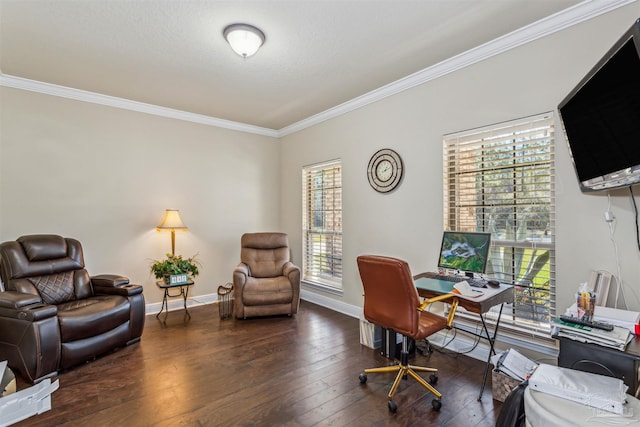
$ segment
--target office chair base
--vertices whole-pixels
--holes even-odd
[[[396,412],[397,408],[397,404],[393,401],[393,397],[399,385],[402,378],[411,377],[435,396],[432,402],[432,408],[439,411],[442,405],[441,400],[442,394],[436,390],[433,386],[422,378],[417,372],[431,372],[430,379],[431,383],[435,384],[438,378],[437,375],[438,370],[434,368],[430,368],[419,366],[398,364],[390,366],[367,369],[359,375],[359,379],[362,384],[367,383],[367,374],[372,373],[379,373],[398,372],[388,395],[389,402],[389,411]]]

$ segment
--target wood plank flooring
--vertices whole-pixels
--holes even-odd
[[[388,362],[378,351],[359,345],[359,320],[304,301],[295,317],[276,317],[242,320],[220,320],[217,304],[190,308],[191,319],[185,319],[182,311],[170,312],[166,324],[148,315],[141,342],[59,374],[60,387],[52,396],[52,410],[22,421],[19,426],[284,426],[493,426],[502,404],[493,400],[489,383],[481,402],[477,401],[484,363],[464,356],[453,356],[435,352],[428,357],[418,354],[411,363],[439,368],[438,390],[443,393],[442,408],[439,412],[431,410],[432,396],[411,379],[401,382],[395,397],[398,407],[396,414],[388,412],[386,396],[393,380],[393,374],[369,374],[367,385],[361,385],[357,377],[364,368],[383,366]],[[28,386],[19,382],[20,389]]]

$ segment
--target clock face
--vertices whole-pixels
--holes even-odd
[[[403,165],[400,156],[394,151],[390,149],[381,149],[374,154],[369,161],[367,173],[370,185],[377,191],[382,193],[386,193],[391,191],[397,187],[401,181],[403,174]]]
[[[380,181],[385,182],[389,180],[393,175],[393,171],[391,162],[386,159],[379,162],[376,168],[376,173],[375,171],[376,176]]]

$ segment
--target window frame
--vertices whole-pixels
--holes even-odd
[[[342,276],[343,257],[342,246],[342,163],[341,158],[302,167],[302,281],[307,285],[338,294],[343,293]],[[315,245],[308,245],[311,240],[315,241]]]
[[[555,241],[555,128],[553,112],[536,115],[443,136],[443,221],[444,231],[492,231],[491,268],[499,269],[501,281],[515,285],[516,299],[513,304],[505,304],[501,319],[501,332],[506,331],[512,335],[533,337],[550,345],[550,329],[556,313]],[[513,199],[509,208],[513,211],[513,229],[509,236],[507,224],[502,231],[487,218],[487,212],[504,212],[508,203],[500,199],[499,191]],[[497,322],[498,306],[485,315],[491,324]],[[545,231],[535,230],[536,218],[548,221]],[[506,172],[501,177],[502,169],[512,175],[512,190],[507,185]],[[505,260],[510,261],[510,270],[495,265]],[[531,320],[524,319],[525,306],[531,308]],[[509,167],[503,158],[510,154],[515,158]],[[538,277],[548,278],[546,284],[538,284]],[[493,277],[495,273],[489,270],[486,276]],[[530,220],[534,225],[532,230],[528,229]],[[471,320],[475,317],[463,315]],[[547,261],[540,267],[547,256]]]

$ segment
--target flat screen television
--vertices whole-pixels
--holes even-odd
[[[473,277],[473,273],[485,273],[488,261],[491,237],[491,233],[468,232],[444,231],[440,251],[438,266],[440,268],[460,270],[468,276]]]
[[[606,190],[640,183],[640,20],[639,18],[565,98],[558,107],[576,173],[583,192]]]

